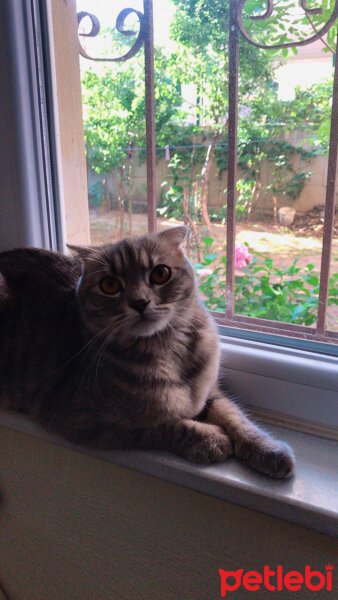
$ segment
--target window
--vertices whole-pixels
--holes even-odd
[[[220,2],[198,6],[193,2],[161,0],[154,7],[162,13],[155,25],[155,50],[153,46],[152,2],[130,2],[128,10],[121,1],[115,8],[116,24],[114,28],[110,6],[103,0],[77,0],[83,99],[92,243],[111,241],[126,234],[145,232],[147,217],[141,212],[147,209],[149,231],[185,221],[193,230],[188,252],[195,265],[203,296],[219,324],[229,334],[242,335],[243,330],[281,338],[303,340],[303,347],[329,350],[323,344],[337,344],[337,243],[334,237],[337,131],[333,125],[329,137],[332,95],[332,123],[336,123],[337,99],[333,92],[336,4],[331,2],[330,14],[301,2],[298,9],[290,10],[287,2],[270,3],[266,14],[260,1],[253,15],[242,1],[234,0],[226,7]],[[164,14],[172,19],[174,42],[162,29],[160,44],[156,32]],[[285,85],[285,72],[297,77],[306,74],[302,89]],[[304,221],[307,227],[305,235],[296,234]],[[142,45],[146,61],[144,82]],[[145,135],[144,110],[147,120],[147,131]],[[287,228],[296,215],[293,229]],[[298,48],[298,54],[284,55]],[[328,184],[323,185],[325,168]],[[314,44],[313,53],[305,52]],[[324,72],[327,79],[319,81]],[[143,105],[145,93],[147,109]]]
[[[100,178],[95,179],[88,160],[86,165],[81,110],[81,96],[78,58],[77,17],[74,3],[61,3],[57,0],[52,0],[44,11],[44,3],[32,2],[22,3],[21,12],[10,3],[6,4],[9,22],[15,23],[17,40],[24,30],[31,53],[21,58],[25,66],[23,71],[40,73],[40,78],[32,79],[29,86],[23,78],[13,88],[13,94],[19,108],[11,112],[9,99],[6,119],[12,114],[11,131],[18,132],[18,141],[14,136],[7,148],[13,164],[15,156],[19,157],[18,170],[13,173],[10,180],[8,172],[2,181],[12,182],[8,189],[8,196],[15,188],[16,210],[22,211],[22,217],[2,201],[1,209],[5,217],[0,219],[0,225],[4,230],[2,241],[3,248],[18,245],[33,245],[63,248],[66,237],[70,243],[90,243],[90,216],[92,243],[100,243],[98,233],[111,236],[128,233],[131,217],[134,234],[146,227],[146,219],[142,212],[142,202],[139,206],[134,199],[134,210],[128,211],[128,177],[144,181],[146,149],[146,138],[142,145],[124,142],[117,150],[123,150],[124,162],[123,174],[126,193],[123,206],[118,206],[121,173],[117,172],[117,181],[102,180],[102,188],[91,189],[92,199],[97,192],[100,200],[103,195],[103,203],[112,202],[113,222],[108,222],[107,213],[95,215],[95,208],[88,214],[87,166],[90,185],[95,187]],[[224,307],[215,315],[223,337],[224,349],[228,348],[226,365],[234,388],[238,391],[245,371],[248,385],[252,387],[252,404],[263,410],[269,407],[274,411],[302,419],[308,418],[312,423],[321,423],[323,427],[331,424],[334,412],[336,385],[333,373],[336,368],[335,358],[328,356],[335,353],[336,332],[325,332],[325,336],[316,334],[315,328],[264,319],[257,321],[246,315],[229,312],[225,314]],[[161,174],[163,180],[168,174],[168,163],[174,163],[171,173],[175,168],[175,155],[180,159],[179,148],[174,148],[167,136],[155,147],[152,94],[157,94],[156,87],[152,86],[152,68],[147,71],[148,82],[147,99],[151,109],[148,113],[148,175],[149,179],[148,198],[150,230],[155,226],[155,199],[159,192],[159,178],[154,177],[164,165],[167,170]],[[163,123],[171,123],[169,110],[173,99],[177,100],[184,93],[186,105],[195,111],[195,115],[190,114],[185,105],[179,107],[185,120],[179,121],[179,129],[192,127],[209,127],[203,122],[209,109],[206,93],[198,95],[182,78],[180,87],[176,79],[174,87],[163,72],[156,70],[156,76],[164,74],[160,81],[162,92],[171,100],[164,107],[156,100],[162,111]],[[143,44],[144,36],[150,41],[150,12],[153,3],[145,0],[144,5],[135,2],[135,11],[122,12],[117,28],[130,32],[135,27],[136,35],[115,34],[118,55],[124,55],[135,44]],[[228,297],[233,298],[235,290],[233,282],[243,277],[243,271],[235,268],[235,218],[234,201],[236,177],[235,169],[236,163],[229,160],[228,176],[232,183],[232,188],[228,185],[233,201],[229,205],[227,219],[229,230],[227,234]],[[130,61],[116,63],[115,76],[122,79],[129,68],[137,82],[141,81],[143,51],[141,47]],[[94,17],[80,16],[80,33],[93,34],[79,37],[86,53],[91,55],[90,41],[96,44],[97,22]],[[198,233],[200,226],[193,221],[191,211],[186,211],[186,203],[191,201],[190,193],[200,199],[202,182],[197,180],[198,185],[182,190],[178,201],[185,218]],[[197,272],[214,266],[213,254],[217,254],[210,243],[211,236],[204,232],[204,245],[201,255],[200,268],[196,266]],[[203,167],[210,144],[195,138],[193,145],[183,151],[202,155]],[[236,36],[232,39],[236,49],[238,39],[242,43],[237,13],[233,7],[243,8],[242,3],[231,3],[233,10],[232,15]],[[331,194],[326,229],[329,233],[324,240],[327,253],[331,245],[331,234],[333,207]],[[238,105],[235,94],[229,113],[238,110],[239,120],[248,118],[247,106]],[[29,99],[31,111],[24,128],[17,119],[23,110],[24,98]],[[217,142],[218,146],[213,150],[228,158],[231,139]],[[177,218],[164,219],[160,212],[156,219],[161,227],[177,223]],[[224,229],[221,220],[212,225],[212,231],[220,230],[225,240]],[[25,146],[20,138],[29,124],[34,135],[24,137]],[[282,392],[276,390],[281,381],[287,393],[288,400],[284,401]],[[101,23],[103,34],[103,53],[107,52],[106,40],[108,35]],[[266,384],[260,401],[253,387],[263,390],[262,384],[263,378]],[[219,117],[220,127],[226,130],[224,121],[229,118],[223,114]],[[130,39],[129,46],[119,46],[120,37]],[[269,256],[262,256],[269,268],[269,258],[275,256],[277,250],[272,250]],[[140,91],[137,109],[142,110],[143,86]],[[317,278],[319,269],[315,264],[314,273],[306,272],[306,276]],[[200,274],[202,283],[207,285],[202,292],[207,292],[208,276]],[[18,45],[13,36],[12,53],[17,52]],[[94,129],[86,128],[87,144]],[[250,22],[252,28],[259,21],[244,19],[243,24]],[[277,86],[270,80],[272,99]],[[162,162],[159,167],[155,159],[157,155],[162,154]],[[323,269],[321,279],[327,282],[327,270]],[[41,31],[41,39],[32,35],[32,31]],[[27,156],[38,156],[41,160],[25,160]],[[224,254],[218,251],[218,260],[225,262]],[[151,65],[152,47],[149,43],[148,56]],[[261,19],[263,36],[267,19]],[[122,88],[127,95],[131,91],[127,84]],[[24,231],[18,231],[18,221],[24,225]],[[40,188],[28,187],[28,181],[31,186],[39,181]],[[116,195],[109,189],[109,185],[115,185]],[[96,67],[92,71],[92,80],[97,74]],[[143,182],[138,189],[145,193]],[[50,163],[44,161],[45,156],[50,156]],[[33,56],[31,62],[27,64],[28,56]],[[44,68],[43,73],[39,68],[42,61]],[[134,162],[134,174],[129,172]],[[4,56],[7,51],[5,45],[2,49]],[[329,160],[337,160],[332,153]],[[243,251],[251,254],[251,247]],[[324,263],[328,266],[328,261],[324,254]],[[248,56],[251,46],[246,45]],[[33,140],[36,147],[32,155]],[[144,19],[143,14],[148,14],[149,19]],[[250,231],[255,232],[254,222]],[[210,56],[215,59],[211,47]],[[15,225],[9,226],[10,218]],[[181,64],[177,54],[176,63]],[[171,195],[171,204],[176,205]],[[198,250],[190,247],[191,253]],[[255,377],[261,378],[258,385]],[[316,17],[311,13],[311,21]],[[333,127],[333,135],[338,134]],[[272,279],[272,289],[276,281]],[[36,196],[35,188],[40,190]],[[10,84],[12,75],[8,75]],[[291,237],[296,243],[297,237]],[[228,43],[226,35],[224,44]]]

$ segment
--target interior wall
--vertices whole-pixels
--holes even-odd
[[[118,467],[109,462],[1,427],[0,432],[0,488],[1,492],[0,515],[0,582],[11,600],[128,600],[132,598],[146,600],[208,600],[220,598],[220,577],[217,569],[234,570],[241,569],[262,571],[265,565],[304,572],[305,564],[325,572],[325,563],[335,564],[336,544],[334,539],[298,526],[242,508],[160,480]],[[239,592],[226,594],[229,599],[252,600],[252,593],[241,588]],[[316,595],[304,588],[299,596],[302,600],[313,599]],[[271,599],[271,592],[258,591],[259,600]],[[294,598],[294,592],[283,591],[283,600]],[[332,598],[331,594],[323,590],[319,593],[321,598]]]
[[[61,195],[63,202],[66,227],[67,242],[77,244],[90,244],[89,217],[87,187],[87,172],[85,154],[83,125],[79,57],[79,47],[77,31],[76,0],[49,0],[51,8],[51,31],[52,55],[54,60],[55,78],[56,130],[59,148]]]

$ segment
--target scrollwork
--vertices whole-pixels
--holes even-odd
[[[308,8],[307,5],[307,0],[301,0],[300,3],[300,4],[302,8],[306,14],[315,15],[322,14],[322,8]]]
[[[261,15],[254,15],[250,17],[253,20],[262,20],[268,18],[272,15],[274,9],[273,0],[267,0],[267,8],[265,13]]]
[[[254,41],[246,30],[243,23],[243,11],[247,0],[239,0],[239,3],[237,13],[237,20],[239,29],[246,40],[253,45],[263,49],[268,49],[287,48],[306,45],[315,41],[327,33],[338,17],[338,0],[336,0],[334,8],[331,16],[324,26],[313,35],[304,40],[300,40],[278,44],[261,44]],[[250,19],[255,20],[263,20],[272,16],[274,9],[274,4],[273,0],[267,0],[267,8],[265,13],[261,15],[254,15],[250,16]],[[322,14],[322,8],[307,8],[307,0],[300,0],[300,5],[303,10],[305,15],[315,15]]]
[[[120,57],[112,58],[103,58],[93,57],[88,54],[79,41],[80,46],[79,51],[84,58],[95,61],[108,62],[121,62],[130,59],[137,53],[144,43],[145,33],[145,27],[144,14],[137,10],[132,8],[124,8],[118,15],[116,21],[116,30],[120,33],[126,36],[138,35],[133,45],[126,54]],[[87,16],[91,22],[91,30],[87,33],[78,33],[79,36],[86,37],[96,37],[100,31],[100,23],[97,17],[91,13],[82,11],[77,14],[78,20],[78,28],[82,20]],[[136,14],[139,21],[139,30],[137,34],[131,30],[125,29],[125,19],[131,14]]]

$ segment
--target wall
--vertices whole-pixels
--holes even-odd
[[[2,495],[0,505],[0,581],[10,600],[151,600],[210,600],[220,598],[220,581],[218,569],[262,570],[264,565],[283,565],[284,569],[303,571],[306,564],[323,571],[328,562],[335,563],[336,543],[334,539],[298,526],[194,492],[160,480],[118,467],[108,462],[0,426],[0,489]],[[240,594],[227,594],[228,600],[252,600],[253,593],[241,589]],[[301,593],[302,600],[313,600],[315,593],[304,589]],[[270,600],[271,592],[258,592],[259,600]],[[294,599],[294,592],[285,591],[281,596],[284,600]],[[319,594],[323,600],[333,596],[323,590]]]
[[[61,187],[61,200],[64,206],[67,242],[85,244],[90,243],[89,219],[87,195],[87,174],[84,145],[84,138],[82,116],[82,108],[77,27],[76,4],[75,0],[48,0],[51,8],[51,41],[55,75],[56,132],[59,149],[59,176]]]
[[[323,42],[319,39],[310,44],[297,47],[298,51],[296,55],[290,53],[287,59],[275,72],[275,79],[278,84],[278,97],[283,100],[293,99],[295,95],[295,87],[299,86],[303,89],[307,88],[332,74],[333,54],[329,52],[323,52]]]
[[[325,204],[327,168],[328,155],[318,155],[309,163],[302,161],[296,156],[294,160],[294,167],[298,170],[311,171],[312,175],[307,180],[300,195],[295,202],[290,202],[299,213],[306,212],[316,206]],[[208,205],[215,210],[219,210],[226,203],[227,173],[218,174],[216,167],[212,166]],[[137,158],[134,161],[134,172],[132,193],[133,203],[136,208],[140,207],[146,211],[146,163],[139,164]],[[271,194],[264,192],[264,187],[269,180],[269,172],[271,168],[268,162],[263,162],[261,166],[262,191],[256,209],[253,213],[254,218],[262,218],[271,217],[273,213],[273,206]],[[161,183],[168,180],[168,161],[162,160],[157,163],[156,178],[157,202],[160,203],[163,190]],[[117,199],[119,187],[119,173],[108,174],[108,186],[113,199]],[[102,178],[90,169],[88,175],[88,185],[91,186]],[[291,143],[298,145],[300,136],[299,132],[291,132],[286,139]],[[336,204],[338,204],[338,189],[337,187]],[[286,203],[281,199],[279,207]]]

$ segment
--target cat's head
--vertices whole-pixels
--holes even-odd
[[[97,247],[80,247],[70,246],[83,261],[83,273],[77,288],[83,318],[86,325],[94,334],[106,329],[107,337],[115,333],[119,338],[126,339],[151,336],[173,325],[175,315],[182,315],[196,292],[196,288],[193,270],[181,247],[188,233],[188,227],[178,226],[159,233],[135,238],[127,238],[115,244],[107,244]]]

